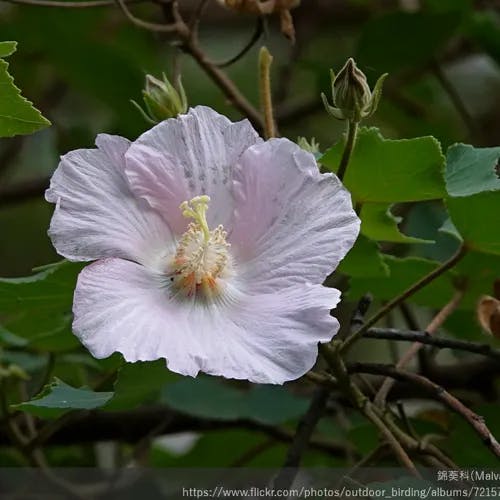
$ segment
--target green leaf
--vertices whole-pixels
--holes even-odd
[[[114,386],[114,396],[106,406],[107,410],[131,409],[136,407],[143,402],[152,400],[157,397],[163,387],[167,384],[177,380],[180,376],[177,375],[168,370],[164,359],[152,362],[145,362],[127,363],[119,369],[117,379]]]
[[[338,267],[338,271],[354,277],[386,277],[389,273],[388,267],[384,261],[378,244],[371,240],[361,234],[358,237],[353,247],[342,261]]]
[[[439,50],[454,33],[461,20],[461,14],[454,12],[440,14],[420,12],[416,13],[392,12],[386,15],[377,17],[364,25],[356,52],[358,62],[361,68],[374,69],[377,73],[398,71],[405,68],[413,68],[426,63],[433,59]]]
[[[0,325],[0,343],[4,345],[15,347],[23,347],[27,345],[29,341],[19,336],[14,334],[6,329]]]
[[[173,467],[177,468],[202,467],[206,468],[221,467],[231,467],[248,453],[250,457],[256,446],[265,445],[269,442],[269,438],[261,432],[236,429],[229,429],[225,430],[214,430],[201,435],[191,448],[182,453],[172,451],[168,449],[168,439],[155,443],[151,451],[149,466],[158,467]],[[272,467],[281,461],[287,450],[287,444],[276,442],[266,451],[257,454],[244,466],[261,467]],[[231,443],[231,446],[224,446],[223,453],[215,452],[221,449],[221,443]]]
[[[439,231],[450,236],[451,236],[460,242],[464,241],[462,237],[453,223],[450,218],[449,218],[444,221],[442,225],[439,229]]]
[[[20,91],[14,84],[14,81],[8,72],[8,63],[0,59],[0,137],[10,137],[23,134],[30,134],[50,125],[50,122],[42,116],[40,112],[33,107],[31,102],[21,96]],[[6,57],[12,54],[16,49],[16,42],[0,42],[0,57]]]
[[[492,255],[480,254],[471,251],[452,270],[445,273],[412,296],[409,301],[423,306],[440,308],[452,298],[455,289],[454,284],[460,282],[465,282],[465,294],[458,307],[460,309],[474,310],[481,295],[491,294],[494,280],[500,275],[500,257]],[[417,281],[438,267],[439,262],[417,257],[398,258],[388,255],[383,255],[383,260],[389,269],[389,276],[384,278],[362,277],[351,278],[351,285],[348,294],[352,300],[358,299],[367,292],[371,292],[377,300],[389,300],[400,294]]]
[[[174,384],[167,386],[163,394],[163,401],[175,410],[198,417],[205,418],[211,418],[219,420],[235,420],[240,416],[245,399],[242,392],[221,383],[212,379],[202,377],[195,379],[184,379]]]
[[[4,42],[0,42],[0,58],[4,58],[9,56],[15,52],[16,50],[17,42],[13,41],[6,41]]]
[[[398,243],[433,243],[433,241],[408,236],[400,232],[398,225],[402,220],[402,217],[398,217],[391,213],[391,204],[373,203],[368,203],[363,205],[360,213],[361,223],[361,233],[370,238],[377,241],[382,241]]]
[[[251,389],[246,397],[246,418],[248,418],[269,424],[280,424],[294,419],[299,417],[307,410],[308,404],[307,400],[297,397],[287,390],[280,386],[262,385],[256,385]]]
[[[359,132],[357,141],[344,179],[344,183],[357,202],[391,203],[409,201],[417,201],[440,198],[446,195],[443,177],[444,161],[439,142],[433,137],[424,137],[397,140],[385,139],[376,128],[362,128]],[[345,138],[328,150],[319,161],[332,172],[337,171],[345,142]]]
[[[447,203],[447,207],[454,224],[462,236],[467,247],[480,252],[489,253],[500,255],[500,241],[498,238],[499,216],[500,196],[500,191],[493,193],[483,193],[465,198],[448,198]]]
[[[440,263],[416,257],[397,258],[386,254],[383,259],[390,271],[389,277],[375,279],[371,277],[351,279],[351,287],[348,294],[351,299],[357,299],[366,293],[370,292],[379,300],[389,300],[401,293],[417,281],[435,269]],[[433,307],[441,307],[450,300],[454,292],[453,281],[454,275],[449,272],[444,274],[441,278],[434,281],[412,296],[410,300],[418,304]]]
[[[500,154],[500,148],[474,148],[470,146],[460,144],[449,148],[447,157],[446,184],[448,195],[446,202],[449,214],[453,223],[469,249],[487,253],[500,254],[500,242],[498,238],[498,229],[500,198],[500,179],[496,171]]]
[[[456,197],[464,197],[488,191],[496,191],[500,190],[500,179],[496,170],[500,156],[500,147],[484,148],[475,148],[471,145],[457,144],[449,148],[447,154],[446,183],[446,188],[449,196]]]
[[[66,384],[59,379],[55,378],[53,382],[47,385],[38,396],[29,401],[14,405],[12,407],[43,418],[57,418],[63,414],[76,409],[92,410],[104,406],[113,396],[113,392],[97,392],[87,389],[77,389]]]
[[[31,276],[20,278],[0,278],[0,322],[4,328],[13,334],[28,340],[29,345],[34,348],[57,351],[72,348],[79,344],[78,340],[71,334],[72,302],[77,276],[84,265],[61,261]]]
[[[246,392],[219,382],[215,379],[200,376],[196,379],[187,378],[165,387],[162,400],[175,410],[197,417],[224,420],[250,419],[271,424],[279,424],[300,416],[307,409],[307,400],[295,396],[288,392],[286,388],[278,386],[255,386]]]

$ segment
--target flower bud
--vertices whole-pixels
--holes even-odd
[[[308,152],[313,154],[316,158],[320,154],[319,143],[313,137],[309,142],[305,137],[298,137],[297,144],[304,150]]]
[[[145,88],[142,92],[145,110],[140,105],[133,101],[132,102],[139,110],[145,119],[150,123],[155,124],[167,119],[172,118],[187,112],[188,107],[186,95],[179,77],[177,85],[177,90],[169,81],[164,74],[162,81],[150,75],[146,75],[146,79]]]
[[[378,80],[372,92],[367,82],[366,76],[357,66],[353,59],[350,57],[337,76],[331,71],[332,90],[333,106],[329,104],[326,96],[322,93],[322,98],[327,112],[339,120],[348,120],[352,122],[359,123],[361,120],[370,116],[376,111],[382,92],[382,86],[387,74],[382,75]]]

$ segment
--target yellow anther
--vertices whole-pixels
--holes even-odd
[[[230,245],[226,241],[227,234],[221,224],[210,231],[206,216],[210,199],[208,195],[201,195],[181,203],[179,207],[183,216],[193,220],[188,226],[186,231],[178,242],[177,249],[172,261],[169,273],[173,289],[178,296],[192,297],[197,296],[206,301],[214,300],[220,293],[220,279],[227,275],[231,270],[231,261],[228,249]]]

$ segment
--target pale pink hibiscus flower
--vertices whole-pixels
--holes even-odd
[[[329,314],[340,299],[340,291],[320,285],[354,244],[359,230],[359,220],[352,207],[351,197],[334,174],[320,174],[314,157],[287,139],[261,140],[247,120],[236,123],[202,105],[177,118],[160,123],[133,142],[117,136],[99,135],[96,141],[97,149],[78,149],[63,156],[45,196],[56,205],[49,232],[58,253],[72,261],[93,261],[79,275],[73,304],[75,334],[96,358],[105,358],[117,350],[129,362],[165,359],[170,370],[193,377],[200,372],[261,383],[281,383],[301,376],[315,364],[318,342],[328,342],[338,330],[338,321]]]

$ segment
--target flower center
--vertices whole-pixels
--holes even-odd
[[[184,201],[179,207],[184,217],[193,219],[179,241],[176,252],[171,265],[171,271],[169,275],[176,294],[188,297],[200,296],[207,300],[213,299],[219,295],[221,286],[220,278],[227,274],[231,265],[228,249],[229,245],[226,241],[227,234],[222,225],[217,226],[213,231],[209,229],[206,216],[210,200],[209,195],[195,196],[191,201]]]

